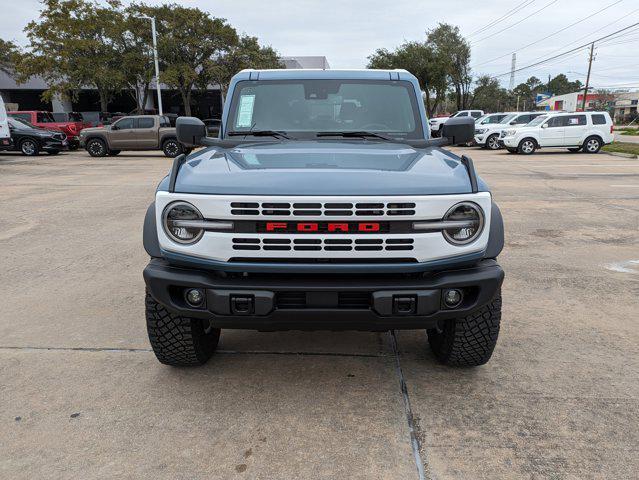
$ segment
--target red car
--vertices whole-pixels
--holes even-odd
[[[68,141],[69,147],[72,151],[79,147],[79,133],[84,127],[83,121],[56,121],[51,113],[46,111],[11,111],[6,114],[11,117],[26,121],[35,126],[47,129],[60,131],[66,134]]]

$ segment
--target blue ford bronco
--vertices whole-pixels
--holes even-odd
[[[475,366],[488,362],[497,341],[501,314],[501,285],[505,274],[496,261],[504,242],[502,217],[486,184],[476,174],[471,160],[442,149],[443,145],[468,143],[474,136],[473,118],[448,119],[439,138],[431,139],[418,80],[405,70],[244,70],[231,80],[218,139],[207,137],[205,125],[197,118],[183,117],[177,119],[177,139],[187,147],[205,147],[175,158],[170,173],[160,182],[144,222],[144,246],[151,258],[143,273],[146,285],[146,316],[149,340],[159,361],[170,365],[199,365],[207,362],[217,347],[221,329],[295,330],[365,330],[426,329],[433,356],[446,365]]]

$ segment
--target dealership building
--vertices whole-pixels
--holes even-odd
[[[50,102],[42,99],[42,95],[49,87],[42,77],[33,77],[24,83],[17,83],[13,77],[4,72],[0,71],[0,94],[10,110],[42,110],[56,112],[96,112],[100,110],[100,103],[97,90],[89,88],[82,88],[75,99],[71,100],[60,98],[55,98]],[[193,91],[192,113],[202,118],[221,118],[222,104],[222,95],[218,85],[210,85],[206,91],[198,90]],[[280,58],[287,69],[305,69],[312,68],[321,69],[330,69],[326,56],[285,56]],[[161,83],[163,109],[165,113],[184,114],[182,100],[179,92]],[[136,108],[135,92],[123,90],[115,95],[109,105],[109,112],[133,112]],[[145,107],[149,112],[156,109],[156,86],[152,83]]]

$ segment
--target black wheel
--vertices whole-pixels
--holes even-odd
[[[20,141],[19,148],[22,154],[28,156],[35,156],[39,154],[40,148],[38,143],[35,139],[27,138]]]
[[[517,153],[517,149],[515,148],[507,148],[507,151],[512,154],[513,154]]]
[[[499,143],[499,134],[491,134],[486,140],[486,145],[485,143],[486,148],[490,149],[491,150],[497,150],[501,148],[501,147]]]
[[[105,143],[103,140],[94,138],[89,140],[86,145],[86,149],[89,154],[93,157],[103,157],[107,155],[108,151]]]
[[[109,150],[108,153],[111,156],[115,156],[119,154],[120,152],[121,154],[121,150]]]
[[[576,153],[580,151],[581,149],[581,147],[576,147],[578,148],[568,148],[569,151],[573,153]]]
[[[585,153],[594,154],[599,152],[603,145],[602,141],[599,137],[593,136],[592,137],[588,137],[585,141],[583,145],[583,150]]]
[[[476,366],[484,364],[490,359],[496,344],[500,328],[501,310],[501,295],[499,291],[490,303],[471,315],[464,317],[446,321],[443,330],[435,329],[427,330],[430,347],[435,356],[441,363],[452,366]]]
[[[79,149],[79,145],[77,144],[72,144],[74,145],[69,145],[69,151],[75,151]]]
[[[162,145],[162,149],[164,154],[168,157],[173,158],[183,153],[183,148],[181,144],[175,139],[166,139]]]
[[[518,153],[526,155],[529,155],[534,153],[537,147],[536,143],[533,139],[529,138],[525,138],[519,143],[518,150],[517,148]]]
[[[220,334],[220,329],[212,328],[206,320],[180,316],[169,312],[147,292],[146,297],[146,318],[148,337],[153,350],[158,360],[163,364],[175,366],[188,366],[201,365],[207,362],[216,349]]]
[[[61,152],[58,150],[54,150],[52,151],[47,151],[46,153],[50,155],[57,155]]]

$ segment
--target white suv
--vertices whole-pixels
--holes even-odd
[[[546,147],[568,147],[569,151],[576,152],[582,150],[586,153],[597,153],[606,144],[612,143],[614,139],[613,130],[613,123],[610,116],[607,112],[575,112],[571,113],[564,113],[548,114],[540,116],[524,127],[502,131],[500,140],[511,153],[532,154],[536,149]]]
[[[439,136],[443,127],[444,123],[450,118],[467,117],[469,116],[478,119],[484,115],[484,111],[480,110],[463,110],[457,112],[448,118],[448,116],[436,117],[429,119],[429,126],[432,136]]]
[[[474,138],[475,143],[479,146],[493,150],[501,149],[499,138],[502,131],[510,126],[522,126],[527,124],[539,116],[543,115],[543,112],[508,112],[502,116],[500,121],[493,123],[489,122],[481,125],[477,121]]]

